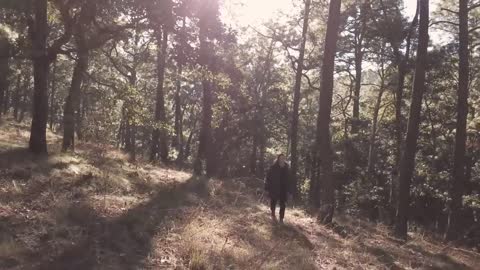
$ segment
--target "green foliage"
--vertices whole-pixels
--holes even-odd
[[[17,36],[16,34],[8,25],[0,24],[0,42],[7,42],[12,43],[12,42],[16,37]]]
[[[469,208],[479,210],[480,208],[480,194],[476,193],[465,196],[464,195],[463,202],[464,206],[465,206]]]

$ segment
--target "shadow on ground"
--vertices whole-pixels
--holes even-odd
[[[170,211],[183,206],[190,206],[198,202],[188,196],[193,194],[201,198],[208,197],[207,185],[208,179],[193,177],[187,181],[172,188],[159,191],[152,196],[149,200],[129,210],[119,217],[109,220],[100,216],[92,209],[84,209],[84,240],[71,246],[60,254],[42,262],[38,265],[33,265],[34,269],[50,270],[61,269],[79,270],[100,269],[142,269],[143,262],[151,250],[152,239]],[[108,265],[110,268],[103,267]]]

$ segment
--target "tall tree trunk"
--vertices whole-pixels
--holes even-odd
[[[36,154],[47,154],[47,147],[46,132],[48,113],[48,84],[49,62],[47,51],[48,22],[47,17],[47,0],[36,0],[33,4],[35,20],[33,32],[33,38],[32,42],[33,50],[34,86],[33,105],[31,131],[29,143],[29,150]]]
[[[9,71],[10,46],[8,40],[5,38],[1,38],[0,36],[0,118],[5,109],[4,107],[7,107],[6,96],[9,85],[8,77]]]
[[[184,160],[186,160],[190,157],[191,151],[191,145],[194,133],[195,133],[197,122],[196,118],[193,124],[193,125],[193,126],[187,139],[185,145],[184,156]]]
[[[250,158],[250,174],[252,175],[256,175],[257,167],[257,158],[258,146],[258,142],[257,138],[258,138],[257,134],[254,134],[252,140],[252,146]]]
[[[207,147],[205,152],[206,156],[206,167],[205,165],[206,172],[206,176],[210,177],[216,175],[218,168],[216,160],[218,153],[218,142],[214,140],[214,133],[212,127],[213,112],[212,108],[213,108],[215,88],[217,86],[211,81],[209,81],[210,87],[208,102],[210,106],[208,114],[209,128],[208,127],[209,132],[204,133],[208,135],[208,143],[209,147]]]
[[[20,123],[23,121],[25,114],[28,108],[27,107],[28,92],[28,88],[26,88],[22,90],[21,94],[20,109],[20,113],[19,117],[17,121]]]
[[[378,128],[379,117],[382,101],[383,95],[386,89],[385,82],[386,78],[384,65],[382,56],[382,61],[380,73],[381,79],[380,86],[378,95],[375,103],[373,115],[372,124],[369,140],[368,156],[367,167],[367,178],[375,181],[376,188],[375,189],[376,193],[379,199],[375,203],[375,207],[372,207],[371,212],[371,219],[377,219],[380,215],[380,210],[385,204],[387,200],[387,195],[384,190],[385,184],[382,178],[376,174],[375,167],[377,155],[376,154],[376,143]],[[381,54],[385,53],[382,47]]]
[[[331,223],[333,218],[335,202],[335,192],[333,182],[333,154],[331,146],[330,126],[332,101],[334,82],[334,75],[335,59],[338,36],[340,20],[341,0],[331,0],[330,4],[325,42],[325,46],[323,58],[319,102],[319,111],[317,121],[317,129],[316,144],[319,166],[319,175],[316,177],[320,177],[322,187],[321,202],[319,213],[319,219],[326,224]]]
[[[80,141],[84,140],[84,136],[82,124],[83,124],[83,120],[85,116],[85,112],[86,96],[82,93],[84,92],[80,91],[79,104],[77,113],[75,115],[76,118],[75,123],[75,132],[79,141]],[[85,84],[85,81],[83,81],[83,84]]]
[[[165,109],[164,86],[165,70],[166,58],[168,43],[168,33],[165,27],[162,32],[157,33],[157,87],[156,96],[155,119],[157,127],[154,128],[152,136],[152,146],[150,160],[152,161],[156,159],[158,153],[163,163],[168,162],[168,146],[166,132],[166,116]]]
[[[121,113],[121,117],[120,124],[118,131],[118,148],[121,148],[126,149],[126,131],[127,127],[126,120],[126,112],[125,105],[122,105]]]
[[[309,196],[309,204],[315,208],[321,207],[320,206],[320,190],[318,182],[319,182],[319,175],[318,177],[319,169],[318,154],[315,149],[312,154],[311,167],[311,173],[309,189],[308,198]]]
[[[299,107],[301,99],[301,85],[303,70],[305,51],[306,44],[308,31],[309,17],[310,10],[311,0],[306,0],[305,4],[304,13],[304,17],[302,33],[302,37],[299,56],[297,63],[297,68],[296,72],[294,90],[293,107],[291,129],[291,135],[290,139],[291,145],[291,177],[293,189],[293,193],[294,199],[298,199],[298,181],[297,177],[298,167],[298,137],[299,115]]]
[[[468,18],[469,20],[468,0],[459,0],[459,64],[459,77],[457,109],[457,118],[455,140],[454,160],[452,178],[453,181],[451,185],[450,192],[451,201],[449,207],[449,212],[447,228],[445,238],[448,240],[455,240],[460,236],[461,232],[462,197],[464,192],[466,181],[465,182],[466,152],[467,126],[469,87],[469,39]]]
[[[89,12],[91,11],[92,6],[87,2],[85,2],[81,9],[78,22],[75,26],[75,40],[77,52],[77,57],[72,77],[71,84],[68,95],[65,102],[63,124],[64,132],[62,148],[63,152],[68,150],[75,151],[75,132],[79,130],[79,120],[81,117],[80,112],[82,83],[88,68],[89,52],[85,30],[91,20]]]
[[[22,74],[19,74],[18,78],[17,79],[16,88],[13,95],[12,99],[13,105],[13,115],[15,120],[18,120],[18,113],[20,109],[20,105],[22,96],[21,92],[26,90],[22,90]],[[25,82],[24,87],[27,87],[27,85]]]
[[[395,168],[391,178],[389,199],[389,203],[393,209],[396,201],[396,193],[398,185],[396,181],[400,167],[401,154],[403,141],[403,120],[402,116],[403,94],[406,76],[408,72],[408,63],[410,59],[411,42],[413,31],[418,23],[419,11],[419,7],[417,4],[416,12],[407,33],[406,44],[406,51],[404,57],[395,41],[391,41],[391,45],[393,49],[398,68],[398,82],[397,87],[395,90],[395,157],[394,155]],[[394,215],[394,211],[392,211],[392,216]]]
[[[28,102],[28,98],[30,95],[29,91],[31,82],[30,81],[32,76],[31,75],[30,70],[24,73],[26,74],[22,74],[23,78],[23,85],[20,85],[18,91],[18,101],[15,105],[17,110],[17,115],[14,119],[19,123],[23,121],[25,114],[28,109],[27,106]]]
[[[384,82],[384,78],[382,78],[382,84],[379,90],[379,92],[375,104],[372,122],[372,126],[369,139],[368,161],[367,164],[367,172],[370,178],[373,178],[375,170],[375,162],[376,158],[375,149],[376,140],[378,127],[378,122],[379,114],[381,106],[383,94],[385,89]]]
[[[259,154],[257,170],[256,175],[259,178],[263,178],[265,175],[265,160],[267,139],[265,136],[266,131],[263,131],[260,138],[259,150]]]
[[[183,119],[181,99],[182,83],[182,79],[183,65],[180,63],[178,63],[177,71],[176,86],[176,90],[174,99],[175,105],[174,109],[175,113],[174,125],[175,133],[174,147],[175,147],[178,153],[177,158],[177,163],[181,164],[184,157],[184,146],[183,123]]]
[[[135,124],[132,120],[131,112],[130,112],[128,108],[127,108],[124,115],[125,119],[125,136],[124,134],[125,140],[125,149],[128,154],[129,154],[131,162],[136,160],[136,128]]]
[[[429,22],[429,0],[419,0],[420,10],[419,39],[416,62],[415,75],[410,108],[408,125],[404,151],[401,159],[399,181],[399,191],[397,212],[395,226],[395,235],[406,240],[407,236],[408,224],[407,226],[410,200],[410,187],[415,165],[415,158],[419,129],[421,109],[423,95],[425,88],[425,78],[427,58],[427,53],[429,38],[428,34]]]
[[[12,105],[11,103],[12,103],[11,91],[10,87],[7,87],[3,90],[5,90],[4,94],[3,111],[2,109],[3,114],[7,114],[9,110]]]
[[[137,130],[137,126],[135,122],[132,122],[131,125],[130,142],[131,149],[130,150],[130,155],[131,161],[135,162],[136,160],[136,150]]]
[[[202,174],[203,168],[203,161],[208,162],[208,151],[211,151],[211,124],[213,112],[212,109],[212,100],[211,83],[208,78],[204,78],[202,84],[203,88],[202,111],[202,116],[200,133],[199,137],[199,141],[198,154],[196,163],[195,168],[195,173],[198,175]],[[205,165],[208,166],[208,164]]]
[[[266,59],[263,66],[263,71],[256,86],[254,89],[256,97],[258,100],[258,104],[256,104],[255,109],[253,123],[252,127],[251,127],[254,138],[254,146],[252,154],[252,166],[254,167],[255,175],[260,178],[264,177],[266,148],[267,140],[267,129],[265,123],[265,105],[267,102],[267,91],[271,82],[272,68],[272,64],[276,39],[272,38],[268,49]],[[272,36],[276,36],[275,32]]]
[[[207,71],[211,70],[211,64],[213,56],[213,44],[207,40],[207,35],[210,29],[209,28],[210,12],[216,12],[213,9],[219,8],[216,4],[216,0],[210,0],[205,2],[205,9],[200,16],[199,23],[199,61],[204,70],[205,74],[203,74],[202,85],[203,90],[202,105],[202,115],[199,139],[198,154],[194,166],[194,173],[197,175],[201,175],[203,171],[204,163],[205,162],[207,174],[209,177],[209,169],[214,164],[209,164],[210,158],[213,150],[211,146],[212,142],[212,133],[211,129],[213,113],[213,98],[212,81],[207,73]]]
[[[360,121],[360,97],[362,78],[362,69],[364,54],[364,49],[363,42],[366,30],[367,16],[366,14],[368,6],[368,1],[361,4],[359,18],[360,22],[358,27],[355,30],[354,53],[355,57],[354,61],[355,69],[354,96],[353,103],[352,122],[352,126],[351,133],[354,134],[358,133],[359,129]]]
[[[183,132],[183,120],[182,101],[182,97],[183,67],[185,63],[186,59],[184,53],[181,49],[177,56],[176,60],[177,64],[176,77],[176,90],[174,100],[174,109],[175,115],[174,119],[175,139],[173,143],[173,147],[175,147],[177,151],[177,155],[176,162],[178,165],[182,165],[184,161],[185,154],[184,149],[185,140]],[[181,31],[185,33],[186,27],[186,18],[184,15],[182,18],[182,26]],[[184,36],[180,36],[180,46],[185,46]]]
[[[125,124],[123,115],[123,113],[124,115],[123,108],[122,109],[120,123],[120,125],[117,132],[116,141],[116,148],[121,148],[123,145],[124,140],[124,136]]]
[[[363,54],[362,49],[355,48],[355,73],[354,96],[353,102],[352,121],[352,126],[351,133],[354,134],[358,133],[359,129],[360,115],[360,96],[362,77],[362,72]]]
[[[398,74],[399,78],[397,87],[395,91],[395,148],[394,161],[395,165],[394,169],[392,173],[390,187],[390,205],[394,210],[394,205],[397,200],[398,181],[397,181],[400,168],[401,153],[402,149],[403,137],[403,122],[402,115],[403,93],[405,81],[406,73],[406,64],[403,59],[402,61],[400,52],[398,48],[395,49],[397,55],[400,55],[397,59],[401,62],[398,65]],[[393,210],[392,215],[393,217],[394,212]]]
[[[126,110],[126,128],[127,133],[126,134],[126,138],[128,145],[126,149],[130,156],[130,160],[133,162],[136,161],[136,136],[137,128],[135,120],[136,115],[134,110],[135,102],[133,102],[129,96],[125,102]],[[134,68],[128,78],[128,82],[129,80],[130,87],[135,88],[137,87],[137,72]],[[132,66],[136,66],[137,59],[134,56],[134,63]],[[138,44],[139,37],[137,34],[135,43]]]
[[[63,124],[64,131],[62,149],[64,151],[70,150],[73,151],[75,150],[75,138],[76,122],[76,115],[80,113],[80,108],[81,88],[83,79],[88,67],[88,52],[82,45],[79,49],[76,62],[72,76],[71,87],[69,88],[69,92],[65,102]]]
[[[53,132],[54,121],[55,123],[56,107],[55,103],[56,87],[56,79],[55,75],[57,71],[57,60],[55,60],[53,64],[53,68],[52,72],[53,76],[52,76],[50,81],[51,81],[50,101],[49,123],[49,127]]]

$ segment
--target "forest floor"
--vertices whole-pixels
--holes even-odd
[[[107,269],[344,269],[480,269],[480,254],[469,250],[446,245],[424,235],[411,233],[409,242],[403,243],[391,237],[386,227],[365,221],[343,217],[336,220],[343,233],[338,233],[317,223],[314,218],[299,208],[288,208],[284,225],[273,223],[263,197],[261,180],[248,178],[220,180],[193,177],[190,173],[140,162],[136,164],[129,163],[125,155],[112,147],[83,143],[78,145],[76,154],[64,154],[59,151],[60,137],[52,133],[48,134],[50,156],[46,157],[34,157],[25,150],[29,134],[27,125],[5,120],[0,126],[0,269],[68,269],[72,270]]]

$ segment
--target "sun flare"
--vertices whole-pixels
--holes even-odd
[[[224,0],[224,7],[223,11],[226,21],[231,24],[238,24],[242,26],[255,25],[261,24],[261,23],[275,18],[278,14],[280,12],[288,13],[293,11],[295,6],[301,5],[302,0]],[[415,13],[417,0],[404,0],[405,12],[411,18]],[[431,4],[435,4],[438,0],[433,0]]]
[[[227,19],[232,23],[239,24],[243,26],[258,24],[273,18],[279,12],[288,12],[289,9],[293,8],[293,0],[225,0],[224,5],[224,14]]]

